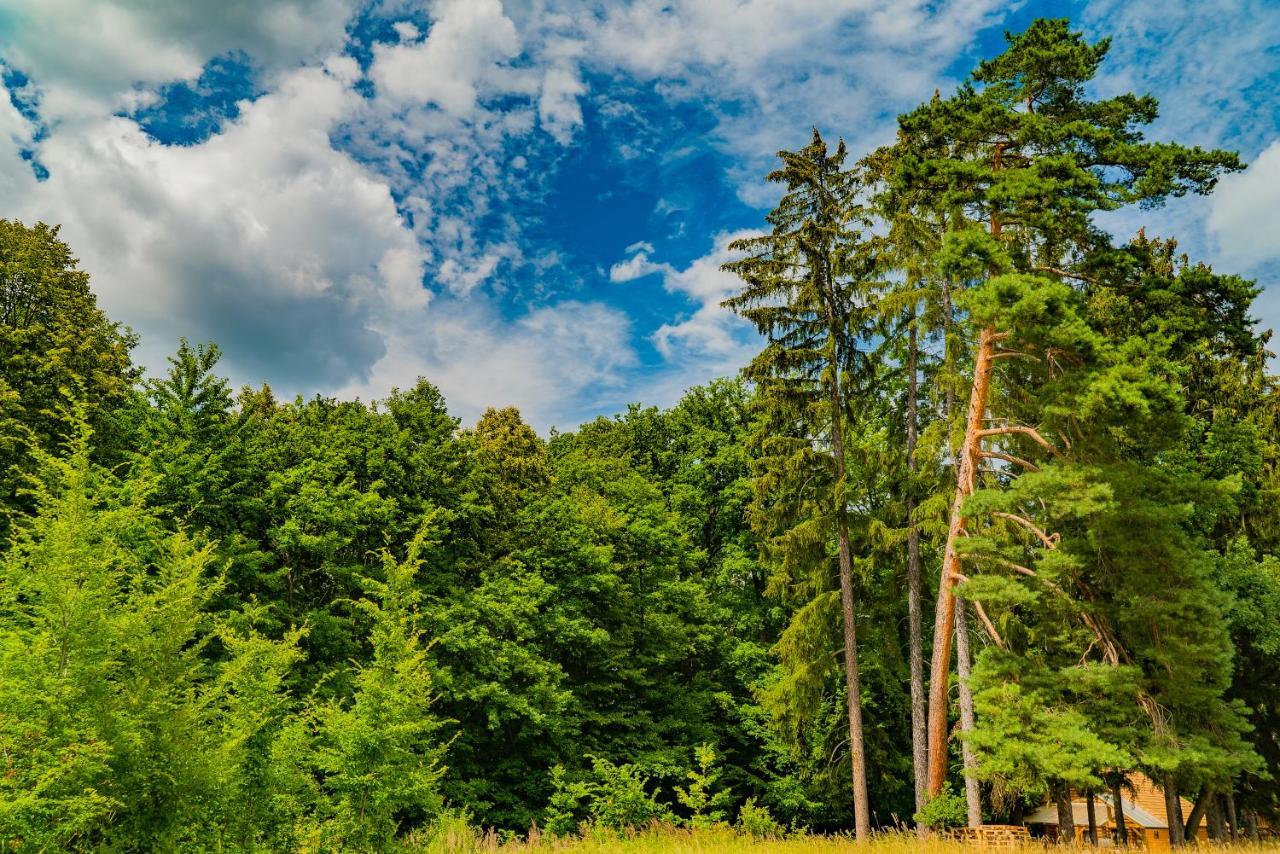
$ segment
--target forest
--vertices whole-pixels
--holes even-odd
[[[1251,307],[1260,285],[1183,255],[1174,235],[1111,235],[1098,217],[1212,190],[1219,176],[1244,168],[1236,154],[1147,138],[1159,106],[1149,95],[1097,96],[1091,83],[1109,50],[1058,20],[1038,19],[948,95],[924,92],[886,147],[856,154],[818,132],[767,176],[780,197],[758,234],[733,245],[741,290],[724,304],[759,329],[759,352],[742,373],[690,389],[669,409],[641,406],[542,437],[509,407],[461,424],[429,377],[376,401],[277,397],[269,386],[234,388],[220,373],[218,344],[180,341],[166,370],[150,375],[132,360],[137,336],[98,308],[89,277],[55,226],[0,219],[0,832],[7,850],[382,850],[420,845],[434,829],[459,823],[509,838],[666,824],[763,836],[1015,824],[1043,804],[1057,804],[1063,841],[1088,835],[1072,825],[1071,794],[1122,792],[1140,774],[1195,806],[1169,826],[1174,846],[1194,841],[1202,820],[1214,839],[1254,836],[1280,819],[1280,385]]]

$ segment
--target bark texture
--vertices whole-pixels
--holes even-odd
[[[921,812],[926,802],[927,746],[924,675],[922,611],[922,572],[920,556],[920,535],[914,519],[916,506],[913,478],[916,468],[915,452],[918,438],[918,399],[917,360],[918,342],[913,313],[909,334],[907,366],[908,382],[906,424],[906,452],[908,479],[906,506],[908,530],[907,541],[908,619],[913,775],[916,812]]]
[[[1058,844],[1069,845],[1074,844],[1076,837],[1069,787],[1063,785],[1055,788],[1055,799],[1058,816]]]
[[[1128,830],[1126,824],[1123,804],[1121,783],[1118,778],[1113,782],[1112,789],[1112,795],[1115,814],[1115,818],[1117,837],[1117,841],[1122,845],[1128,845]]]
[[[1180,847],[1185,843],[1181,811],[1181,805],[1178,797],[1175,783],[1171,774],[1164,774],[1163,789],[1168,820],[1168,830],[1171,847]]]
[[[960,717],[962,736],[971,732],[975,726],[973,695],[968,681],[971,673],[971,665],[966,606],[963,599],[957,599],[955,625]],[[977,757],[968,740],[962,738],[962,756],[964,769],[967,817],[970,828],[982,826],[981,793],[976,775]]]
[[[1195,841],[1201,820],[1212,799],[1213,792],[1207,785],[1202,787],[1193,806],[1191,813],[1187,816],[1185,821],[1184,840],[1191,842]],[[1179,801],[1179,813],[1181,805]]]
[[[942,790],[946,778],[948,754],[947,699],[952,643],[955,627],[955,601],[954,586],[957,575],[963,573],[957,544],[965,532],[967,521],[962,514],[963,504],[975,488],[981,449],[981,433],[987,406],[997,333],[993,326],[982,330],[975,359],[975,370],[966,422],[966,429],[943,561],[935,614],[933,654],[931,664],[928,713],[929,757],[928,794],[935,798]]]
[[[840,504],[836,509],[841,597],[843,624],[846,688],[849,724],[856,839],[861,840],[869,839],[870,827],[857,650],[851,552],[846,509],[843,497],[846,477],[845,457],[843,444],[842,399],[837,387],[832,392],[832,441],[835,458],[837,482],[839,486]]]
[[[1224,796],[1224,805],[1226,812],[1226,818],[1229,828],[1229,834],[1231,841],[1238,841],[1241,836],[1237,810],[1233,790],[1229,787]]]

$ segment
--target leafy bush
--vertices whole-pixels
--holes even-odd
[[[964,826],[967,822],[967,809],[965,799],[956,793],[949,783],[940,794],[928,800],[924,806],[914,817],[917,822],[930,828],[941,829]]]
[[[745,833],[758,838],[778,838],[785,834],[785,829],[772,815],[767,807],[763,805],[757,805],[754,798],[748,798],[739,811],[738,826]]]

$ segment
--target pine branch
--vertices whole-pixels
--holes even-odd
[[[1008,454],[1001,452],[984,450],[980,452],[983,458],[991,458],[1000,460],[1021,466],[1029,471],[1036,472],[1040,471],[1039,467],[1027,460]]]
[[[1049,549],[1056,549],[1061,540],[1060,533],[1046,534],[1043,530],[1028,519],[1019,515],[994,510],[991,515],[997,518],[1002,518],[1016,523],[1030,531]]]
[[[1024,434],[1056,457],[1062,457],[1061,451],[1046,440],[1035,428],[1024,425],[1010,425],[1002,427],[988,428],[978,431],[979,439],[999,435]]]

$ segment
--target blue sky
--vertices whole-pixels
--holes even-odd
[[[1252,166],[1207,198],[1184,199],[1156,212],[1122,212],[1105,223],[1118,233],[1175,233],[1193,256],[1272,284],[1280,267],[1280,9],[1275,0],[1209,0],[1194,4],[1086,0],[1009,3],[990,0],[267,0],[196,3],[159,0],[0,0],[0,195],[4,216],[60,222],[110,314],[142,333],[138,359],[156,369],[182,336],[219,342],[236,383],[269,382],[280,392],[376,398],[423,375],[443,388],[456,414],[471,421],[487,406],[517,404],[538,427],[567,426],[636,401],[668,405],[688,386],[736,371],[757,345],[751,330],[717,306],[735,283],[719,270],[730,236],[757,228],[775,193],[761,181],[777,149],[804,144],[811,126],[847,139],[856,154],[891,138],[895,114],[959,82],[978,59],[1001,51],[1004,33],[1040,16],[1068,16],[1092,37],[1115,37],[1098,91],[1151,91],[1164,104],[1152,136],[1239,149]],[[1259,301],[1262,324],[1280,326],[1280,285]]]

